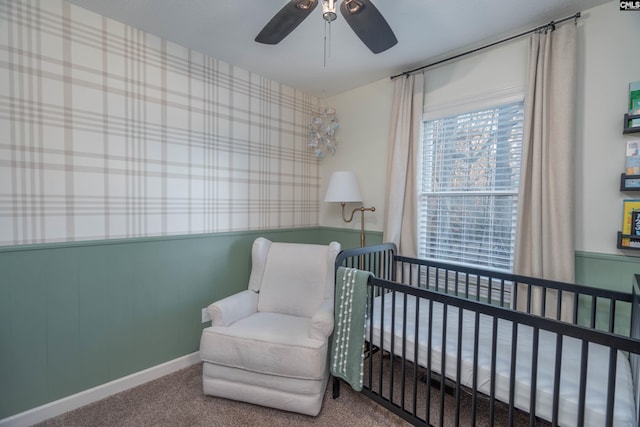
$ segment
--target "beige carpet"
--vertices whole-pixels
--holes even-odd
[[[200,363],[193,366],[43,422],[38,426],[111,426],[259,426],[267,425],[271,427],[312,425],[319,426],[406,426],[411,425],[361,395],[352,391],[348,386],[342,387],[341,397],[335,400],[331,398],[329,384],[321,413],[316,418],[219,398],[203,395],[201,384],[202,368]]]
[[[198,364],[43,422],[38,426],[110,426],[271,426],[302,426],[306,425],[325,426],[373,427],[378,426],[410,426],[405,421],[352,389],[343,382],[341,389],[341,396],[337,399],[331,399],[331,381],[327,389],[322,409],[317,418],[204,395],[201,388],[202,365]],[[455,426],[455,411],[454,400],[451,395],[445,395],[443,426]],[[431,424],[440,425],[439,407],[439,389],[431,386]],[[463,394],[461,401],[460,426],[470,426],[470,397]],[[491,425],[488,420],[488,404],[485,399],[478,402],[478,417],[476,425],[481,426]],[[495,425],[506,426],[508,410],[504,405],[497,403]],[[518,411],[513,425],[528,425],[528,417]],[[426,383],[421,383],[418,392],[418,402],[426,403]],[[426,407],[423,403],[418,413],[424,417]],[[393,396],[401,396],[400,390],[396,389]],[[396,369],[397,380],[401,372]],[[405,395],[405,401],[410,402],[410,398]]]

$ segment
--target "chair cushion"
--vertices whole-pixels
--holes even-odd
[[[327,274],[333,274],[333,270],[327,268],[327,259],[329,255],[329,247],[324,245],[289,244],[285,243],[271,243],[261,285],[258,306],[258,312],[272,312],[304,317],[312,317],[325,298],[325,291],[328,283]]]
[[[259,312],[236,322],[227,327],[215,326],[204,329],[201,337],[200,356],[203,361],[265,374],[304,379],[321,379],[326,367],[327,341],[309,338],[310,319],[286,314]]]
[[[305,395],[315,395],[323,393],[325,384],[322,379],[303,379],[264,374],[256,372],[205,362],[203,365],[203,378],[208,378],[231,383],[237,383],[290,393]]]

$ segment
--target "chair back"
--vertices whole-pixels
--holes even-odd
[[[249,288],[255,291],[259,291],[258,311],[279,313],[311,318],[325,298],[333,297],[334,285],[334,265],[336,257],[340,249],[340,244],[336,242],[326,245],[303,244],[297,243],[276,243],[260,237],[254,244],[252,255],[252,269]]]

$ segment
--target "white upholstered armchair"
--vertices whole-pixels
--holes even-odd
[[[200,354],[203,364],[203,392],[207,394],[315,416],[320,411],[328,376],[328,339],[333,329],[334,262],[341,246],[335,242],[325,245],[277,243],[258,237],[252,246],[252,269],[247,290],[213,303],[207,309],[212,321],[212,326],[204,329],[201,337]]]

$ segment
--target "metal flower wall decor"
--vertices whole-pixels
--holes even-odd
[[[339,124],[335,109],[328,107],[321,110],[313,112],[309,128],[309,138],[307,145],[313,150],[316,157],[321,159],[325,157],[326,153],[335,154],[337,142],[336,132],[339,127]]]

